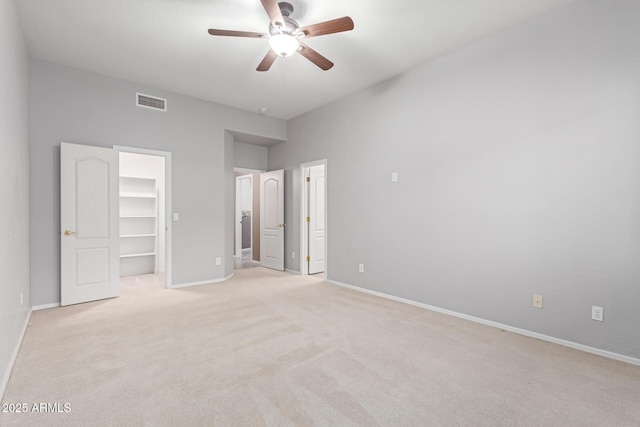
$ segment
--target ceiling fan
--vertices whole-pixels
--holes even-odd
[[[300,39],[353,30],[354,24],[350,17],[344,17],[302,27],[294,20],[290,16],[293,11],[293,7],[290,3],[284,2],[277,3],[276,0],[260,0],[267,13],[271,22],[268,33],[213,29],[209,29],[208,33],[215,36],[225,36],[269,39],[270,49],[257,68],[257,71],[268,71],[278,56],[287,57],[297,52],[323,70],[329,70],[335,64],[305,44]]]

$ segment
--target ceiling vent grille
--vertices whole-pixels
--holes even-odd
[[[148,95],[140,93],[136,93],[136,105],[140,107],[148,108],[161,111],[167,111],[167,104],[166,99],[161,98]]]

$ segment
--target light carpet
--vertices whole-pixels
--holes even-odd
[[[127,425],[318,426],[456,426],[543,426],[636,426],[640,425],[640,368],[631,365],[396,302],[326,284],[319,279],[255,268],[238,271],[228,282],[174,290],[159,289],[142,285],[125,287],[121,298],[33,312],[3,403],[27,403],[28,413],[0,414],[0,425],[122,426]],[[58,403],[57,412],[32,412],[33,403]]]

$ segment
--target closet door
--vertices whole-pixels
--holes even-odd
[[[118,228],[118,153],[111,149],[64,143],[61,146],[61,306],[114,297],[119,296]]]

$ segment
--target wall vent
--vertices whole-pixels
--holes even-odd
[[[163,111],[167,111],[167,103],[166,99],[161,98],[140,93],[136,93],[136,105],[140,107],[148,108]]]

